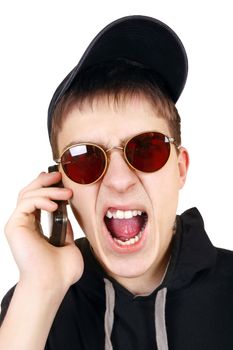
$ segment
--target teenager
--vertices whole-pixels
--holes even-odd
[[[48,114],[48,130],[54,158],[60,170],[50,173],[42,173],[20,192],[17,206],[6,226],[6,235],[20,272],[20,277],[16,286],[8,292],[2,303],[2,325],[0,331],[0,347],[9,350],[114,349],[174,349],[179,350],[196,349],[233,349],[233,324],[232,319],[233,303],[232,284],[233,258],[232,252],[214,247],[205,232],[202,217],[195,207],[180,215],[176,215],[179,193],[185,182],[189,162],[188,151],[181,145],[180,118],[175,105],[185,85],[188,67],[186,54],[180,39],[168,26],[155,19],[142,16],[129,16],[115,21],[101,31],[92,42],[77,65],[58,87],[51,101]],[[74,241],[70,223],[67,229],[65,245],[61,247],[52,246],[40,231],[39,210],[54,212],[57,208],[57,200],[68,201],[86,237]],[[55,186],[62,180],[64,188]]]

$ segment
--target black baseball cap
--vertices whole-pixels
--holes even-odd
[[[152,17],[137,15],[133,15],[118,19],[108,25],[100,31],[87,48],[77,65],[73,69],[58,86],[51,100],[48,111],[48,132],[50,137],[53,112],[57,104],[71,86],[74,81],[82,70],[97,64],[121,58],[137,62],[155,71],[163,82],[163,84],[166,88],[166,92],[175,104],[182,93],[187,77],[188,69],[188,61],[185,49],[181,41],[175,32],[168,26],[164,23]]]

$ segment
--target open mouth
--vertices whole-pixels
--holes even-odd
[[[140,210],[134,209],[136,210],[118,210],[109,208],[106,213],[104,220],[108,231],[111,235],[113,239],[118,245],[123,246],[132,246],[138,243],[141,239],[148,219],[148,215],[144,212]]]

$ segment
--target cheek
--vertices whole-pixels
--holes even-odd
[[[71,200],[70,201],[71,208],[74,214],[74,215],[85,234],[90,231],[91,226],[92,227],[95,216],[94,213],[95,213],[95,209],[97,194],[97,190],[91,187],[74,184],[70,184],[70,186],[67,185],[67,187],[71,188],[73,192],[73,196]]]
[[[158,183],[159,188],[160,186],[161,191],[160,193],[162,197],[161,199],[163,198],[166,200],[172,199],[177,197],[179,190],[179,175],[178,166],[173,166],[175,167],[170,167],[169,171],[167,171],[161,172]]]
[[[158,214],[158,212],[162,215],[168,213],[169,209],[172,213],[176,211],[178,199],[179,189],[180,184],[179,181],[179,171],[178,166],[176,162],[172,162],[166,164],[162,169],[157,172],[153,174],[147,175],[142,181],[144,184],[145,189],[149,196],[152,204],[152,205]]]

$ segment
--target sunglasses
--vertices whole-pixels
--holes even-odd
[[[171,143],[175,144],[175,139],[167,136],[161,133],[152,131],[141,133],[129,139],[124,146],[118,146],[105,150],[98,145],[91,143],[81,143],[75,144],[65,149],[60,158],[55,160],[56,164],[61,164],[63,170],[69,179],[79,184],[92,184],[98,181],[106,172],[108,162],[107,153],[114,149],[118,149],[123,151],[125,161],[132,169],[147,173],[158,171],[165,165],[170,155]]]

